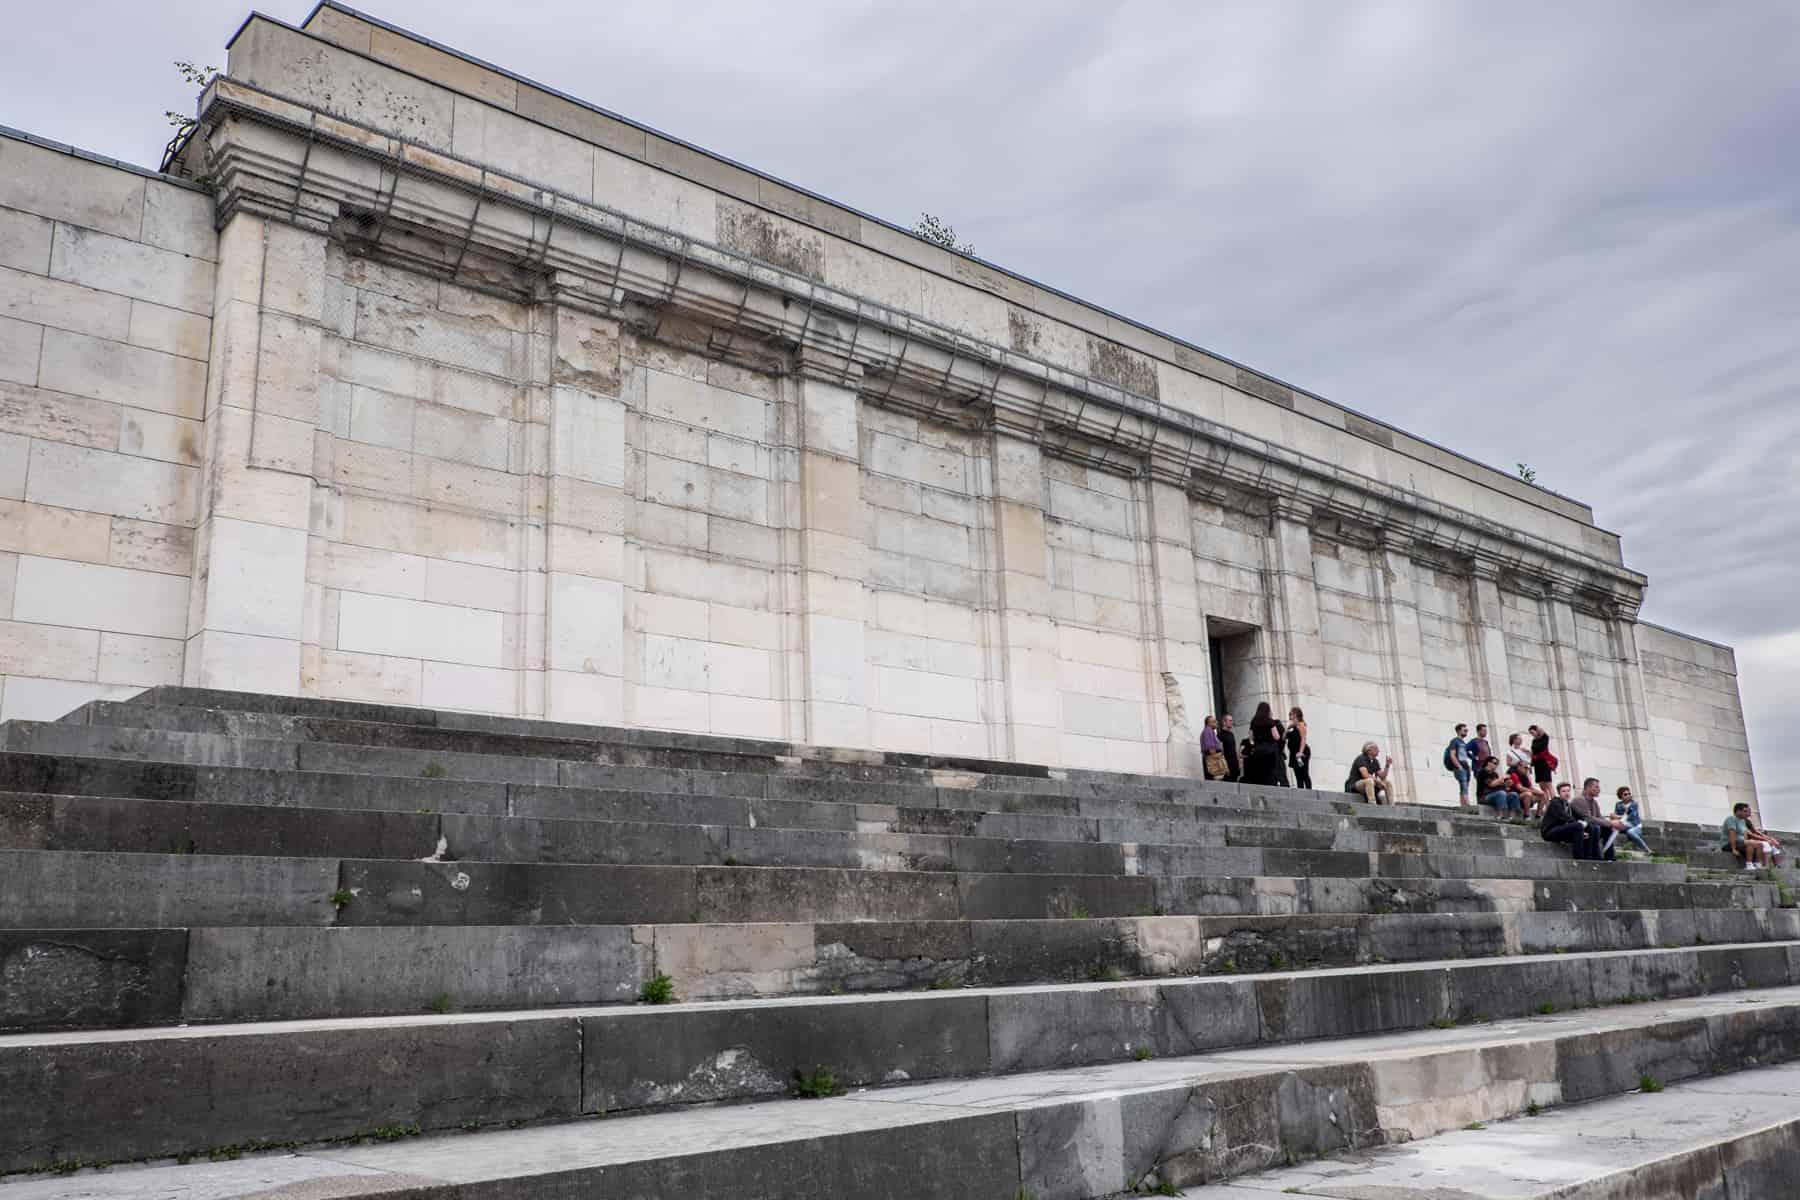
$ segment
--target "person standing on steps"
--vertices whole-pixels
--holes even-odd
[[[1302,710],[1298,705],[1290,708],[1288,729],[1286,734],[1289,765],[1294,775],[1295,788],[1311,789],[1313,785],[1310,773],[1310,764],[1312,749],[1308,740],[1307,724]]]
[[[1597,857],[1595,851],[1599,843],[1598,831],[1579,818],[1574,810],[1572,800],[1572,785],[1565,782],[1559,786],[1544,808],[1544,813],[1540,823],[1540,836],[1547,841],[1570,844],[1575,859],[1586,859]]]
[[[1233,715],[1225,712],[1220,719],[1219,737],[1222,743],[1222,750],[1226,760],[1227,772],[1224,779],[1229,782],[1239,782],[1242,778],[1242,770],[1238,740],[1233,728]]]
[[[1274,718],[1270,703],[1266,701],[1260,703],[1250,725],[1249,753],[1243,764],[1244,783],[1272,786],[1286,787],[1288,783],[1284,760],[1285,732],[1281,722]]]
[[[1460,806],[1467,808],[1470,804],[1470,791],[1474,764],[1471,758],[1467,736],[1468,728],[1466,724],[1460,723],[1454,727],[1453,737],[1445,748],[1443,759],[1444,767],[1453,774],[1458,782]]]
[[[1495,753],[1488,735],[1488,727],[1483,723],[1477,723],[1474,736],[1469,741],[1469,759],[1478,771],[1482,763]]]
[[[1364,744],[1362,752],[1354,761],[1344,789],[1347,793],[1357,794],[1370,804],[1383,805],[1392,803],[1388,782],[1391,759],[1385,764],[1381,761],[1379,745],[1372,741]]]
[[[1550,749],[1549,733],[1534,723],[1528,727],[1531,737],[1530,753],[1535,782],[1547,795],[1554,790],[1554,778],[1559,761]]]
[[[1223,781],[1228,778],[1229,769],[1223,748],[1224,744],[1219,734],[1217,718],[1211,714],[1205,718],[1200,741],[1205,775],[1208,780]]]

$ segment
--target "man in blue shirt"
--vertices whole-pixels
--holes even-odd
[[[1460,803],[1464,807],[1470,806],[1470,790],[1474,764],[1467,735],[1468,729],[1466,724],[1460,723],[1455,726],[1453,739],[1447,744],[1444,754],[1444,766],[1455,775],[1458,783]]]

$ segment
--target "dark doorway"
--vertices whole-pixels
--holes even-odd
[[[1259,702],[1269,699],[1260,628],[1227,619],[1207,617],[1208,643],[1213,690],[1213,713],[1220,716],[1230,712],[1241,726],[1245,726]]]

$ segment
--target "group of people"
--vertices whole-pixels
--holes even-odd
[[[1576,859],[1613,861],[1622,838],[1647,854],[1652,852],[1644,837],[1641,811],[1630,786],[1618,786],[1610,814],[1600,809],[1601,782],[1588,776],[1577,795],[1571,782],[1554,783],[1558,763],[1548,732],[1538,725],[1508,736],[1504,762],[1493,751],[1487,724],[1476,724],[1473,737],[1461,722],[1444,750],[1443,764],[1458,782],[1460,805],[1491,805],[1498,817],[1523,823],[1536,819],[1543,840],[1568,844]],[[1200,742],[1207,779],[1287,787],[1310,788],[1312,751],[1304,712],[1298,706],[1290,708],[1286,725],[1274,717],[1270,703],[1259,704],[1246,736],[1240,740],[1231,713],[1206,716]],[[1780,865],[1782,844],[1753,825],[1748,804],[1739,803],[1721,827],[1722,847],[1748,870]],[[1378,743],[1368,742],[1353,762],[1344,789],[1375,805],[1392,803],[1390,785],[1391,759],[1382,759]]]
[[[1460,805],[1469,807],[1472,789],[1477,803],[1494,807],[1499,815],[1516,814],[1521,821],[1534,815],[1541,816],[1552,795],[1554,777],[1559,761],[1551,749],[1549,733],[1534,723],[1526,732],[1509,735],[1504,762],[1494,752],[1486,724],[1478,724],[1472,738],[1466,724],[1458,723],[1443,755],[1443,765],[1457,780]]]
[[[1239,740],[1232,714],[1206,716],[1200,740],[1206,777],[1214,780],[1286,787],[1290,785],[1289,774],[1291,770],[1293,787],[1309,789],[1313,786],[1310,771],[1312,752],[1303,710],[1297,706],[1290,709],[1287,725],[1274,717],[1270,703],[1263,701],[1250,721],[1249,735]]]

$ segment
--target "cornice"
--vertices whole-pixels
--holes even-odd
[[[1333,517],[1389,528],[1398,539],[1604,597],[1635,611],[1647,581],[1629,570],[1181,410],[1107,381],[998,345],[727,249],[312,109],[231,79],[219,78],[202,94],[200,124],[206,172],[218,189],[218,222],[243,211],[327,233],[416,270],[528,299],[551,300],[613,315],[650,332],[672,316],[722,330],[717,352],[766,358],[777,348],[806,376],[851,387],[870,401],[915,409],[949,406],[1066,457],[1151,476],[1201,496],[1244,493],[1265,497],[1315,521]]]

